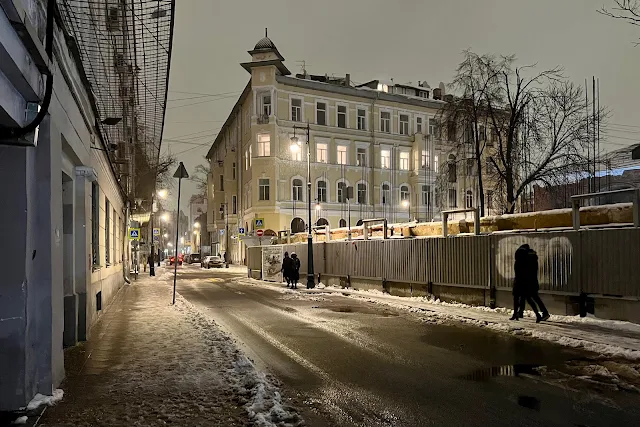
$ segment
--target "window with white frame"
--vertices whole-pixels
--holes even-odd
[[[400,114],[399,117],[399,133],[402,135],[408,135],[409,133],[409,116],[406,114]]]
[[[299,122],[302,121],[302,99],[298,98],[291,98],[290,102],[291,108],[291,120]]]
[[[347,184],[342,181],[337,183],[337,202],[340,203],[346,203],[347,199]]]
[[[262,178],[260,179],[259,180],[259,200],[264,201],[265,201],[269,200],[270,192],[270,180],[267,178]]]
[[[366,109],[362,108],[357,108],[357,129],[360,130],[366,130]]]
[[[439,167],[439,156],[436,154],[435,153],[433,160],[433,167],[435,171],[438,171]]]
[[[346,165],[348,164],[347,147],[343,145],[338,145],[337,148],[337,163],[341,165]]]
[[[429,150],[422,150],[421,155],[421,160],[420,167],[423,169],[427,169],[430,165],[430,155]]]
[[[409,187],[406,185],[402,185],[400,188],[400,198],[401,202],[408,201],[409,201]]]
[[[410,162],[409,156],[409,152],[403,151],[401,151],[399,161],[400,159],[400,170],[409,170],[409,160]]]
[[[337,126],[342,128],[346,128],[347,126],[347,106],[343,105],[337,105]]]
[[[269,93],[265,93],[260,96],[261,105],[261,114],[265,116],[270,116],[272,111],[271,94]]]
[[[429,118],[428,120],[429,126],[429,130],[428,128],[429,135],[435,135],[436,133],[437,123],[435,118]]]
[[[357,203],[360,204],[366,204],[367,202],[367,191],[366,184],[364,183],[358,183],[357,186]]]
[[[385,204],[390,203],[390,185],[386,183],[384,183],[381,188],[381,204]]]
[[[324,180],[321,180],[317,181],[317,202],[319,203],[323,202],[327,202],[327,182]]]
[[[270,156],[270,134],[258,134],[257,137],[257,157],[266,157]]]
[[[390,150],[381,150],[381,156],[380,154],[381,164],[381,168],[384,169],[389,169],[390,167]]]
[[[473,194],[472,190],[467,190],[465,196],[465,202],[466,208],[473,208]]]
[[[327,125],[327,106],[326,102],[317,102],[316,105],[316,124],[321,125]]]
[[[297,201],[301,201],[303,200],[302,195],[303,197],[303,184],[301,179],[294,179],[292,183],[292,200]]]
[[[431,206],[431,187],[428,185],[422,185],[422,204],[429,207]]]
[[[367,162],[367,149],[362,147],[358,148],[357,149],[357,156],[356,160],[357,162],[357,166],[365,166],[366,168]]]
[[[316,161],[320,163],[328,163],[328,144],[324,143],[316,143]]]
[[[381,132],[390,133],[391,131],[391,113],[387,111],[382,111],[380,114],[380,130]]]
[[[423,133],[423,117],[419,116],[417,116],[416,119],[416,133]]]

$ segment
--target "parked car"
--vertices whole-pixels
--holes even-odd
[[[213,267],[216,268],[220,268],[224,267],[224,262],[221,257],[217,256],[207,256],[202,260],[201,265],[202,268],[209,268]]]
[[[198,253],[191,253],[189,257],[188,263],[191,264],[197,263],[201,263],[202,259],[201,260],[201,255]]]
[[[184,256],[180,255],[178,257],[178,265],[182,265],[183,263],[183,257]],[[175,256],[171,256],[170,258],[169,265],[174,265],[175,261]]]

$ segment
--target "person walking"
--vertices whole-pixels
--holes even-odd
[[[281,270],[283,274],[283,277],[287,283],[287,287],[291,287],[291,281],[290,276],[291,278],[292,262],[292,258],[290,258],[288,252],[284,252],[284,257],[282,262],[282,266]]]
[[[514,269],[515,277],[513,287],[513,292],[514,312],[510,320],[517,320],[523,317],[525,305],[525,301],[529,303],[536,316],[536,323],[539,323],[543,318],[538,311],[538,307],[532,296],[537,294],[537,254],[532,250],[528,244],[523,244],[516,250],[515,255]]]
[[[549,320],[550,315],[539,295],[538,264],[538,257],[536,252],[527,245],[528,249],[526,259],[527,277],[528,277],[526,293],[530,305],[535,304],[541,312],[541,317],[536,316],[537,318],[537,322]],[[521,301],[521,306],[522,308],[520,312],[522,313],[524,309],[524,301]]]
[[[299,269],[300,271],[300,261],[297,255],[298,254],[293,253],[291,254],[292,266],[290,280],[291,280],[292,286],[293,289],[297,289],[297,285],[300,277]]]

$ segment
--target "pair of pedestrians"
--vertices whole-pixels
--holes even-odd
[[[287,283],[287,287],[291,287],[293,289],[297,289],[297,285],[300,277],[299,271],[300,267],[300,261],[296,254],[292,253],[290,257],[288,253],[289,252],[285,252],[281,270],[285,279]]]
[[[550,316],[545,305],[539,297],[538,264],[538,258],[536,252],[527,244],[523,244],[515,251],[515,264],[514,262],[515,278],[513,288],[514,313],[510,320],[517,320],[523,317],[525,302],[529,303],[536,315],[536,323],[543,321],[548,320]]]

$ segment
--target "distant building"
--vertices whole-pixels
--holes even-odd
[[[244,259],[243,246],[237,238],[240,227],[248,233],[254,231],[254,219],[263,219],[264,235],[274,235],[282,229],[301,233],[308,227],[307,202],[307,154],[311,160],[311,200],[314,206],[311,225],[328,225],[333,228],[359,225],[363,219],[384,217],[393,222],[439,218],[441,207],[475,206],[477,202],[476,180],[473,176],[473,166],[452,167],[452,179],[446,180],[444,188],[436,190],[436,173],[444,161],[454,165],[461,159],[435,137],[436,116],[444,103],[444,83],[435,88],[424,82],[401,84],[390,81],[374,80],[355,86],[348,74],[342,77],[302,74],[292,76],[276,46],[268,37],[263,37],[249,53],[252,61],[241,64],[251,77],[207,154],[211,171],[208,178],[208,231],[224,252],[228,241],[232,260],[237,263]],[[300,139],[299,150],[291,151],[291,139],[294,135]],[[311,140],[307,146],[305,126],[309,123]],[[349,189],[353,191],[351,201],[346,200]],[[222,231],[229,226],[229,237]],[[470,177],[458,179],[468,172]]]
[[[195,223],[199,221],[198,219],[203,213],[207,214],[207,205],[208,201],[206,195],[194,195],[190,197],[189,206],[189,215],[190,229],[192,229]],[[204,228],[206,225],[206,221],[200,225]],[[206,220],[206,214],[205,217]]]

